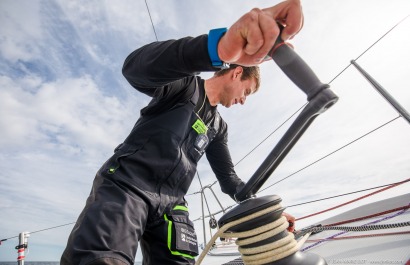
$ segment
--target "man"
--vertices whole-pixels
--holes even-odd
[[[259,88],[260,82],[258,66],[272,47],[279,33],[277,20],[286,25],[281,37],[288,40],[302,28],[303,18],[299,0],[289,0],[267,9],[254,9],[243,16],[228,30],[224,29],[211,30],[208,35],[152,43],[139,48],[128,56],[124,63],[123,74],[133,87],[152,98],[148,106],[141,110],[141,115],[130,134],[115,150],[115,154],[105,163],[97,173],[90,196],[70,236],[60,264],[133,264],[139,241],[143,255],[143,264],[194,264],[198,250],[195,233],[183,199],[194,176],[198,160],[205,153],[223,191],[233,197],[243,184],[235,173],[227,145],[227,126],[217,111],[218,103],[228,108],[237,103],[244,104],[247,97]],[[218,71],[212,78],[204,80],[194,75],[202,71]],[[230,67],[221,71],[229,62]]]

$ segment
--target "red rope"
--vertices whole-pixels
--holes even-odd
[[[348,223],[359,221],[386,214],[393,212],[400,211],[400,210],[409,209],[410,207],[408,204],[407,206],[403,206],[389,210],[365,216],[353,219],[347,220],[325,225],[323,226],[335,226]]]
[[[401,182],[396,183],[376,191],[363,196],[347,202],[333,207],[327,209],[316,213],[301,217],[296,219],[296,221],[300,220],[317,215],[339,208],[346,205],[357,201],[373,195],[389,189],[395,187],[404,183],[410,181],[410,178]]]
[[[324,241],[334,240],[338,240],[353,239],[362,238],[375,237],[384,236],[395,235],[399,235],[410,234],[410,231],[404,231],[400,232],[383,233],[375,234],[369,234],[353,236],[349,236],[339,237],[324,239],[310,239],[305,241],[308,242],[316,242],[326,240]]]

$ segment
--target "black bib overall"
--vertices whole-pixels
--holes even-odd
[[[141,241],[144,258],[144,264],[193,264],[194,260],[179,252],[170,250],[167,244],[170,218],[181,220],[185,217],[187,225],[192,225],[187,217],[188,213],[179,211],[174,207],[184,202],[183,197],[186,193],[193,179],[198,161],[207,149],[199,150],[194,145],[199,134],[191,127],[198,118],[195,111],[201,86],[198,86],[197,76],[192,78],[187,91],[192,94],[186,102],[182,102],[161,113],[142,116],[137,122],[130,134],[122,144],[116,148],[115,153],[101,168],[97,173],[92,190],[85,207],[70,235],[68,245],[62,257],[61,264],[133,264],[137,248],[137,242]],[[210,143],[217,133],[220,122],[219,114],[215,109],[212,113],[208,113],[208,129],[206,133]]]

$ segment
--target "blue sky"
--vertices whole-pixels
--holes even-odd
[[[146,105],[149,99],[131,88],[121,75],[121,67],[126,56],[135,49],[155,39],[144,1],[25,1],[1,0],[0,6],[0,239],[16,236],[23,231],[35,231],[75,221],[84,204],[96,171],[128,134],[139,115],[139,110]],[[277,194],[283,198],[283,204],[288,205],[403,180],[409,177],[410,143],[410,125],[402,117],[367,137],[265,191],[260,195]],[[303,2],[305,17],[305,27],[293,41],[296,50],[308,63],[323,82],[328,82],[394,25],[409,14],[410,4],[408,0],[387,1],[383,0],[311,0]],[[349,68],[330,84],[340,99],[337,104],[318,118],[267,182],[265,187],[283,178],[397,116],[398,115],[353,68]],[[272,61],[261,65],[262,87],[258,93],[249,98],[246,105],[226,109],[220,108],[220,112],[229,125],[229,141],[234,162],[239,160],[306,102],[305,96],[284,76]],[[229,26],[244,13],[255,7],[267,7],[279,1],[206,1],[178,1],[161,0],[148,2],[158,38],[162,40],[203,34],[213,28]],[[378,80],[410,112],[410,49],[410,19],[407,19],[356,61]],[[58,260],[72,226],[59,228],[34,234],[29,238],[30,250],[27,260]],[[252,174],[283,133],[288,123],[237,166],[237,174],[246,181]],[[288,209],[296,218],[348,200],[353,196]],[[0,245],[0,261],[15,260],[17,240],[12,238]],[[214,183],[215,179],[204,157],[199,166],[199,173],[204,184]],[[193,220],[201,215],[199,195],[187,196]],[[361,204],[409,192],[406,185],[366,200]],[[225,206],[232,205],[233,201],[214,185],[214,189]],[[188,193],[193,193],[201,188],[196,179]],[[298,227],[327,217],[322,215],[318,219],[299,222]],[[203,237],[201,224],[196,221],[199,239]],[[348,209],[343,208],[329,216]]]

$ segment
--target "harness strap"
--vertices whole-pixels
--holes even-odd
[[[197,77],[193,77],[195,78],[196,87],[195,85],[195,90],[190,100],[191,103],[195,106],[196,106],[199,98],[199,90]]]

